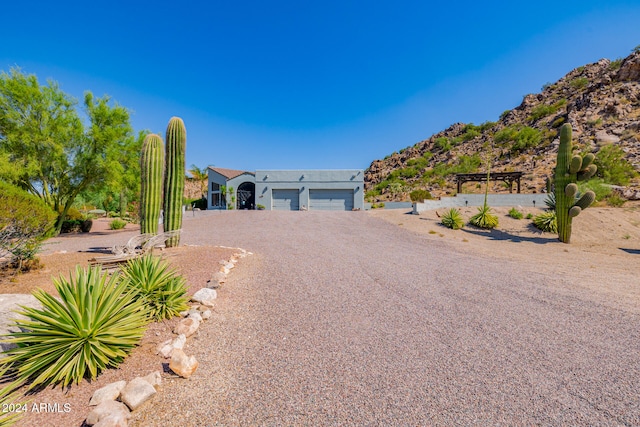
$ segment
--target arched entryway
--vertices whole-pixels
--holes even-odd
[[[237,195],[237,209],[255,209],[255,184],[251,182],[243,182],[238,188],[236,193]]]

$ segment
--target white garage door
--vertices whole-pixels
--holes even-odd
[[[310,210],[352,210],[354,206],[354,201],[353,190],[335,189],[309,189],[309,198]]]
[[[272,189],[272,210],[299,210],[299,190],[295,189]]]

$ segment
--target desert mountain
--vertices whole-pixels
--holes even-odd
[[[573,138],[580,151],[591,151],[597,155],[605,146],[610,146],[602,154],[610,154],[612,146],[636,171],[640,170],[640,50],[627,57],[613,61],[606,59],[574,69],[554,84],[545,84],[541,93],[526,95],[519,106],[502,114],[497,122],[487,122],[480,125],[457,123],[425,140],[371,163],[365,174],[365,187],[368,201],[408,200],[408,193],[415,189],[427,189],[434,197],[456,193],[455,173],[485,173],[490,159],[492,172],[523,171],[522,192],[544,192],[546,179],[552,176],[559,139],[559,128],[564,123],[570,123],[574,129]],[[632,180],[625,192],[628,198],[636,198],[638,181]],[[474,183],[466,183],[463,192],[481,192]],[[499,184],[492,185],[491,192],[509,191]]]

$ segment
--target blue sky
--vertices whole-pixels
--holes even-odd
[[[555,81],[576,67],[605,58],[614,59],[628,55],[640,42],[640,4],[637,0],[504,2],[359,1],[171,1],[19,1],[3,3],[0,27],[0,69],[6,71],[15,65],[38,76],[42,84],[49,78],[58,82],[63,90],[80,100],[85,89],[99,96],[107,94],[131,111],[135,130],[148,129],[163,135],[170,116],[182,116],[187,127],[187,165],[215,166],[246,170],[314,168],[322,169],[367,168],[371,161],[413,144],[457,122],[476,123],[497,119],[503,111],[518,106],[525,94],[538,92],[545,83]]]

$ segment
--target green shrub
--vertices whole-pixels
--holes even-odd
[[[480,228],[488,229],[492,229],[498,226],[498,217],[491,213],[491,208],[486,205],[478,208],[478,213],[471,217],[469,221],[470,224]]]
[[[72,382],[78,383],[86,376],[93,380],[105,368],[118,365],[142,338],[147,321],[147,310],[127,290],[127,283],[116,274],[109,276],[102,273],[100,265],[86,270],[78,266],[74,276],[68,281],[62,277],[53,281],[60,299],[40,290],[35,290],[34,295],[42,305],[42,309],[23,307],[18,313],[29,320],[16,319],[16,326],[21,329],[4,342],[17,344],[18,347],[5,351],[6,356],[0,363],[9,365],[16,369],[16,377],[19,382],[30,381],[29,389],[42,385],[62,383],[63,388]]]
[[[187,200],[185,204],[189,207],[189,209],[197,208],[201,210],[206,210],[207,208],[207,199],[205,198],[196,198],[198,199],[193,199]]]
[[[557,233],[557,223],[556,214],[554,210],[548,211],[535,216],[533,219],[534,226],[544,232]]]
[[[19,188],[0,181],[0,250],[8,251],[14,258],[16,267],[21,269],[24,261],[33,260],[42,242],[51,230],[56,217],[56,213],[37,197]]]
[[[111,230],[116,230],[123,229],[127,224],[127,222],[123,220],[117,219],[115,219],[110,222],[109,226]]]
[[[526,216],[526,219],[531,219],[533,218],[533,214],[532,213],[528,213]]]
[[[541,118],[546,117],[557,112],[561,108],[566,105],[567,101],[568,100],[564,99],[564,98],[550,105],[544,104],[537,105],[536,107],[532,108],[531,114],[528,119],[531,121],[536,121]]]
[[[570,86],[575,89],[579,90],[584,88],[588,85],[589,81],[586,77],[577,77],[570,82]]]
[[[463,228],[464,224],[464,220],[458,209],[452,208],[444,214],[441,219],[441,223],[446,227],[456,230]]]
[[[511,218],[518,219],[518,220],[523,218],[523,213],[518,210],[515,208],[511,208],[508,214]]]
[[[428,199],[432,199],[432,196],[430,192],[426,190],[422,189],[418,189],[411,192],[410,193],[410,198],[412,202],[421,202]]]
[[[435,145],[443,151],[449,151],[452,147],[451,141],[446,137],[439,137],[434,141]]]
[[[141,301],[148,311],[150,318],[154,320],[169,319],[188,309],[188,298],[186,292],[185,279],[174,270],[169,268],[168,264],[157,257],[148,255],[130,260],[121,270],[122,275],[126,280],[127,287],[133,294],[136,299]]]
[[[621,66],[623,59],[624,58],[618,58],[615,60],[611,61],[609,66],[609,70],[614,71],[618,70]]]
[[[265,206],[261,204],[257,204],[256,207],[257,210],[265,210]]]
[[[596,175],[604,180],[606,183],[623,186],[628,185],[632,178],[636,177],[638,174],[631,163],[626,159],[625,154],[621,147],[614,145],[604,145],[598,152],[594,162],[598,168]]]
[[[621,195],[616,192],[612,192],[605,200],[605,201],[609,206],[616,207],[620,207],[625,204],[627,200],[622,197]]]

